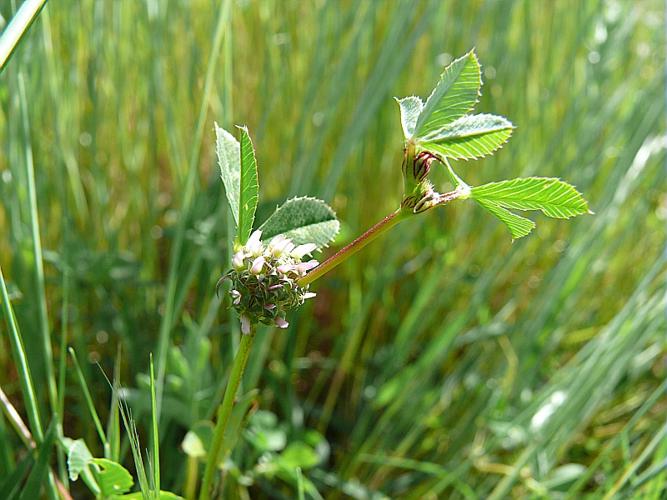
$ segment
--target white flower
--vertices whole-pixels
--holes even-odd
[[[251,273],[256,275],[260,274],[262,270],[265,263],[265,259],[263,256],[259,256],[254,260],[250,269]]]
[[[279,316],[274,320],[277,327],[283,329],[287,328],[289,325],[289,323],[283,318]]]
[[[269,254],[277,258],[281,257],[286,251],[289,246],[293,246],[290,240],[281,234],[282,235],[275,236],[270,242],[267,248]]]
[[[239,250],[239,251],[235,253],[232,259],[232,264],[235,270],[241,270],[244,266],[244,254],[242,250]]]
[[[316,297],[316,293],[312,292],[307,292],[303,294],[303,299],[305,300]]]
[[[263,246],[261,242],[261,234],[262,234],[261,230],[255,230],[251,235],[245,245],[245,251],[254,256],[257,256],[261,254],[263,250]]]
[[[232,289],[230,292],[233,298],[233,303],[234,305],[238,305],[240,302],[241,298],[241,294],[238,290]]]
[[[294,265],[290,263],[286,263],[279,266],[275,269],[281,274],[286,274],[293,270],[294,270]]]
[[[316,245],[312,243],[304,244],[298,246],[291,251],[291,255],[295,257],[300,259],[304,257],[305,255],[310,254],[317,249]]]

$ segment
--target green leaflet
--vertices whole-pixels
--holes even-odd
[[[420,146],[425,149],[436,152],[442,156],[454,159],[477,159],[492,153],[498,149],[508,140],[512,133],[513,124],[503,117],[489,114],[477,114],[464,116],[423,138]]]
[[[513,213],[494,202],[489,200],[477,199],[476,201],[483,207],[504,223],[509,229],[513,239],[517,239],[529,234],[535,226],[534,222],[528,219]]]
[[[571,185],[556,178],[529,177],[531,178],[521,178],[491,183],[472,188],[471,197],[477,200],[489,200],[507,209],[524,210],[539,210],[549,217],[566,219],[589,212],[588,204],[581,194]]]
[[[297,244],[315,243],[319,248],[325,247],[331,242],[338,232],[339,224],[334,212],[325,202],[311,197],[302,197],[289,200],[279,207],[260,228],[262,232],[262,239],[267,240],[277,235],[282,234]]]
[[[255,214],[258,203],[258,191],[259,191],[257,166],[254,148],[250,137],[246,127],[239,127],[241,131],[240,152],[240,190],[239,205],[238,228],[238,239],[241,244],[245,244],[252,231]]]
[[[556,178],[550,178],[530,177],[490,183],[471,189],[470,197],[492,213],[508,226],[514,239],[527,235],[534,228],[534,223],[509,211],[510,209],[527,211],[532,210],[539,210],[549,217],[566,219],[582,214],[589,213],[588,204],[581,194],[571,185]]]
[[[438,83],[427,100],[418,118],[415,128],[417,137],[424,137],[472,111],[479,98],[481,85],[481,69],[474,50],[472,50],[446,67],[442,74]]]
[[[401,99],[395,98],[396,102],[399,104],[401,120],[404,136],[407,139],[412,138],[415,133],[416,124],[424,105],[419,97],[414,96],[410,96]]]
[[[251,233],[258,201],[258,193],[259,189],[257,167],[254,148],[246,126],[238,127],[241,132],[241,139],[240,143],[232,134],[220,127],[215,123],[216,139],[216,150],[220,171],[226,194],[237,228],[237,238],[242,245],[246,242]]]
[[[241,177],[240,158],[240,145],[233,135],[220,127],[215,123],[216,141],[216,150],[221,176],[225,189],[226,194],[232,213],[234,220],[238,227],[239,222],[240,188]]]

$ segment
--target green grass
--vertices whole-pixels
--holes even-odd
[[[182,494],[193,487],[188,471],[197,466],[180,447],[186,432],[215,414],[239,339],[238,324],[214,288],[229,259],[232,223],[215,162],[213,123],[248,125],[256,148],[261,189],[259,223],[289,195],[318,195],[334,207],[344,226],[330,253],[397,207],[401,190],[401,130],[395,96],[428,93],[445,63],[475,47],[483,67],[483,97],[477,110],[508,116],[517,127],[510,142],[492,158],[458,165],[458,172],[473,185],[526,175],[562,177],[584,193],[596,215],[565,222],[541,217],[533,234],[512,244],[503,226],[471,203],[458,203],[401,225],[314,285],[318,297],[292,317],[289,331],[259,329],[243,382],[244,394],[257,385],[259,392],[242,401],[252,417],[231,413],[234,435],[225,437],[224,447],[234,446],[224,487],[228,498],[497,498],[664,497],[666,488],[667,266],[664,256],[666,201],[663,1],[499,1],[191,2],[49,1],[16,48],[0,77],[0,260],[3,275],[0,332],[0,383],[38,444],[25,466],[27,445],[8,412],[0,417],[0,489],[13,472],[34,487],[37,470],[54,493],[56,477],[78,498],[88,491],[82,481],[68,481],[62,447],[53,448],[48,476],[43,452],[61,420],[64,437],[84,438],[94,457],[118,458],[135,475],[133,452],[113,398],[121,398],[137,424],[142,449],[160,453],[159,470],[144,456],[151,485]],[[7,21],[18,1],[1,3],[0,14]],[[97,364],[124,388],[114,392]],[[149,354],[155,355],[155,378],[151,377]],[[160,444],[150,440],[159,426]]]

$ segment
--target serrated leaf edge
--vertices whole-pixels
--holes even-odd
[[[308,200],[322,202],[332,211],[335,221],[338,225],[334,236],[331,241],[324,245],[318,247],[316,251],[320,251],[325,248],[328,248],[340,231],[340,222],[335,211],[330,204],[323,200],[322,199],[310,196],[294,196],[293,198],[289,198],[285,200],[282,204],[276,205],[274,212],[287,203],[291,201],[302,200]],[[269,219],[271,215],[259,226],[260,230]],[[307,226],[300,226],[303,227],[309,227]]]

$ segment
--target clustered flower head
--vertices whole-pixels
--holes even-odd
[[[272,238],[268,244],[263,244],[261,240],[261,230],[253,232],[245,245],[237,247],[232,260],[232,268],[223,278],[231,279],[232,287],[230,292],[233,307],[239,314],[243,333],[248,334],[251,330],[251,325],[259,322],[283,328],[287,327],[286,312],[303,304],[305,300],[314,297],[314,293],[308,291],[308,286],[300,286],[297,281],[318,264],[316,260],[302,260],[317,248],[315,244],[294,245],[291,240],[281,235]]]

